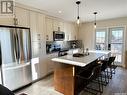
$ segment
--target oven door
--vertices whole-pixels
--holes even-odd
[[[54,31],[53,33],[53,37],[54,41],[63,41],[65,38],[65,33],[63,32]]]

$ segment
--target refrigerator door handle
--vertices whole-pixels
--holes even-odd
[[[15,49],[16,61],[19,62],[19,50],[18,37],[16,30],[17,32],[16,28],[14,34],[15,45]]]
[[[1,41],[0,44],[0,67],[1,69],[2,61],[2,54],[1,45]]]

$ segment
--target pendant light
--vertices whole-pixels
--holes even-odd
[[[13,22],[14,26],[17,26],[18,24],[18,20],[16,16],[16,6],[14,1],[13,6],[14,11],[12,12],[14,12],[13,16],[14,14]]]
[[[80,24],[80,20],[79,13],[79,4],[82,2],[79,0],[75,3],[78,5],[78,9],[77,7],[78,11],[77,9],[78,14],[77,19],[77,24]]]
[[[97,23],[96,22],[96,18],[97,12],[92,13],[96,16],[95,17],[94,28],[96,28]]]

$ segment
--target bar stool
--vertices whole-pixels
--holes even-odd
[[[14,93],[7,88],[2,85],[0,85],[0,95],[14,95]]]
[[[108,60],[100,60],[100,63],[98,64],[101,64],[101,73],[100,77],[104,78],[104,81],[103,79],[102,83],[105,87],[109,82],[109,80],[108,75],[109,77],[108,72],[106,69],[108,68]]]
[[[115,69],[118,67],[116,66],[114,61],[115,61],[116,56],[111,56],[113,57],[109,57],[108,64],[108,68],[110,69],[110,73],[109,71],[111,77],[109,78],[112,78],[112,75],[115,74]]]
[[[84,86],[85,84],[84,89],[84,90],[91,93],[96,95],[98,92],[101,94],[99,95],[101,95],[103,91],[101,90],[103,89],[100,81],[99,76],[101,72],[101,65],[100,64],[96,64],[94,65],[93,65],[86,70],[83,71],[77,74],[76,77],[84,80]],[[88,86],[90,83],[94,83],[93,82],[97,84],[98,84],[98,89],[88,87]],[[97,82],[94,82],[94,80],[97,80]],[[92,92],[93,91],[96,91],[97,93]],[[91,91],[89,91],[89,90],[93,90]]]

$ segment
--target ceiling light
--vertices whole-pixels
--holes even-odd
[[[58,13],[62,13],[62,11],[58,11]]]
[[[77,0],[76,4],[78,5],[78,9],[77,7],[78,11],[77,9],[78,13],[77,20],[77,24],[80,24],[80,20],[79,13],[79,4],[82,2],[79,0]]]
[[[92,13],[96,16],[95,17],[94,27],[96,30],[96,24],[97,26],[96,19],[97,12]]]

